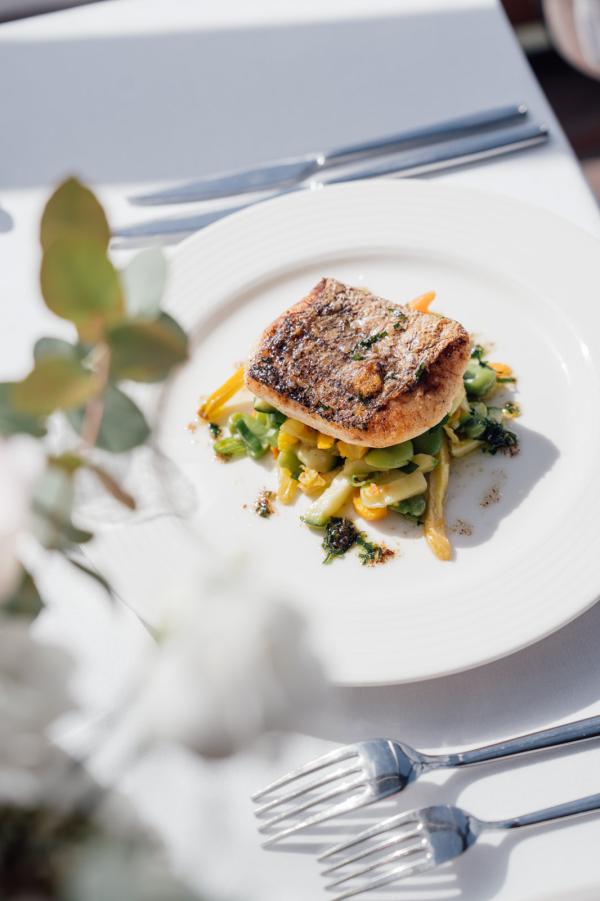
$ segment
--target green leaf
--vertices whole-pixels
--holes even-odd
[[[53,357],[47,356],[39,360],[24,381],[14,384],[10,393],[12,402],[16,410],[33,415],[47,415],[58,409],[68,410],[86,403],[101,390],[101,381],[94,373],[86,369],[75,360],[59,356]]]
[[[74,236],[85,237],[97,243],[101,249],[107,249],[110,237],[110,232],[107,220],[102,207],[92,191],[74,178],[69,178],[58,187],[48,201],[41,220],[40,239],[44,251],[57,240]]]
[[[165,256],[159,248],[149,248],[142,251],[133,257],[121,274],[127,312],[132,317],[143,317],[154,318],[158,316],[167,274],[167,266]]]
[[[77,327],[83,341],[92,342],[98,341],[107,326],[119,320],[123,314],[123,298],[118,273],[99,244],[85,237],[59,238],[50,245],[43,255],[41,270],[41,290],[47,306],[57,315],[73,322]]]
[[[185,361],[188,355],[188,342],[186,334],[172,318],[163,312],[156,321],[152,321],[139,319],[127,322],[112,329],[106,338],[112,352],[111,365],[111,375],[115,380],[126,379],[143,382],[161,381],[167,376],[173,367]]]
[[[73,344],[65,340],[53,337],[42,337],[36,341],[33,351],[34,359],[37,362],[48,356],[53,357],[64,357],[80,361],[87,355],[87,349],[80,344]]]
[[[116,386],[108,385],[104,397],[104,408],[102,421],[96,443],[97,447],[112,453],[122,453],[145,443],[150,434],[150,429],[144,415],[133,401]],[[67,417],[72,427],[79,433],[84,419],[84,408],[68,411]]]
[[[45,421],[42,417],[31,415],[15,408],[12,401],[12,395],[15,383],[0,383],[0,435],[10,435],[18,433],[24,433],[39,438],[43,437],[46,433]]]
[[[77,560],[76,560],[71,557],[67,556],[67,558],[72,565],[85,574],[97,582],[106,592],[111,598],[114,597],[114,592],[109,582],[96,570],[91,568]]]
[[[0,604],[0,612],[15,616],[24,617],[28,619],[34,619],[39,614],[43,607],[43,603],[35,583],[31,575],[23,568],[21,580],[18,585],[11,595]]]

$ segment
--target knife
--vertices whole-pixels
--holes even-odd
[[[522,120],[527,114],[527,107],[523,104],[514,104],[494,108],[458,118],[454,118],[369,142],[332,149],[326,152],[268,162],[255,168],[207,176],[190,183],[176,186],[159,191],[130,197],[130,202],[136,205],[153,205],[186,203],[267,190],[290,187],[330,168],[384,155],[424,143],[433,143],[475,131],[507,124],[514,120]]]
[[[319,177],[260,199],[236,206],[216,209],[185,217],[160,218],[114,229],[112,234],[115,239],[145,243],[149,240],[175,241],[228,215],[274,197],[306,190],[315,190],[327,185],[390,175],[401,177],[417,176],[446,170],[459,166],[481,161],[536,146],[547,141],[549,136],[548,129],[542,125],[529,125],[505,130],[491,135],[474,135],[403,153],[376,163],[371,162],[353,167],[347,173],[331,175],[320,173]]]

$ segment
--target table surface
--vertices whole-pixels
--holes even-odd
[[[361,139],[511,101],[527,102],[535,117],[548,123],[553,138],[546,148],[438,176],[439,180],[515,197],[555,212],[600,237],[600,215],[571,151],[495,0],[322,0],[255,0],[200,4],[190,0],[115,0],[0,27],[0,75],[3,86],[3,151],[0,178],[0,333],[3,379],[20,376],[29,367],[31,339],[45,330],[60,331],[41,306],[37,285],[36,229],[44,197],[60,178],[73,171],[95,185],[116,223],[144,216],[126,205],[126,193],[213,171]],[[126,788],[146,816],[163,832],[179,869],[210,897],[262,901],[304,901],[324,897],[313,853],[319,841],[337,840],[343,827],[332,824],[299,844],[298,853],[260,851],[247,797],[251,791],[280,772],[336,743],[387,734],[429,751],[481,744],[578,716],[600,713],[599,605],[555,635],[522,652],[468,674],[405,686],[336,690],[324,715],[265,755],[255,750],[209,768],[186,755],[164,747],[127,780]],[[395,887],[374,898],[534,901],[599,897],[600,877],[593,852],[597,844],[599,823],[590,817],[566,827],[533,832],[517,840],[489,838],[453,867],[418,887]],[[410,806],[443,802],[458,803],[483,818],[498,818],[599,791],[600,747],[464,772],[432,774],[384,809],[365,811],[362,821]],[[128,610],[112,613],[85,580],[65,581],[58,561],[43,577],[51,604],[36,628],[71,648],[80,662],[78,694],[88,711],[99,713],[110,705],[148,638]]]

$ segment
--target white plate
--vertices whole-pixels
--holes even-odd
[[[340,683],[367,684],[410,681],[439,676],[481,664],[522,648],[555,630],[590,606],[600,592],[598,517],[600,509],[598,385],[600,353],[600,318],[597,301],[600,247],[594,239],[558,218],[504,199],[427,183],[388,180],[336,187],[281,198],[229,218],[186,241],[175,254],[168,301],[171,310],[196,331],[194,356],[170,387],[161,419],[161,445],[195,485],[199,497],[198,521],[214,545],[241,547],[257,557],[279,582],[282,594],[297,598],[334,679]],[[376,568],[361,567],[354,554],[323,567],[320,537],[299,522],[307,498],[263,521],[251,511],[260,488],[276,485],[272,461],[259,465],[247,459],[225,465],[215,462],[206,431],[192,436],[186,429],[201,395],[216,387],[244,357],[264,326],[311,288],[321,275],[329,275],[401,302],[432,288],[438,292],[437,308],[494,344],[493,358],[511,363],[518,375],[523,416],[516,423],[523,451],[515,458],[475,456],[452,475],[447,521],[469,524],[453,536],[455,560],[444,564],[434,558],[416,529],[391,516],[366,530],[399,551],[397,559]]]

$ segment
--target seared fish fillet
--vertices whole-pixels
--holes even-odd
[[[439,422],[449,411],[462,386],[462,377],[470,355],[470,336],[458,322],[432,314],[417,312],[374,295],[365,289],[347,286],[331,278],[321,280],[305,298],[278,317],[264,332],[246,368],[246,384],[251,391],[291,417],[346,442],[373,447],[386,447],[417,436]]]

